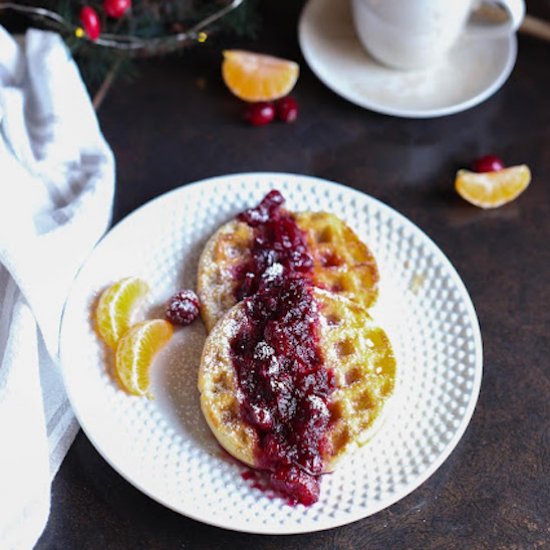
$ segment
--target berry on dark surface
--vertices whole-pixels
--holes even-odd
[[[290,123],[295,121],[298,116],[298,104],[296,100],[291,96],[287,96],[278,100],[275,104],[276,112],[278,119],[286,123]]]
[[[272,102],[259,102],[257,103],[251,103],[247,105],[244,116],[245,120],[253,126],[262,126],[271,122],[275,117],[275,108]]]
[[[171,297],[167,304],[165,314],[166,319],[174,324],[184,326],[191,324],[195,320],[199,313],[199,297],[191,290],[181,290]]]
[[[480,173],[497,171],[501,170],[505,167],[504,163],[500,157],[493,155],[486,155],[476,159],[472,164],[473,171]]]

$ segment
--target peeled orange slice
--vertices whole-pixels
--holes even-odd
[[[531,180],[531,173],[527,165],[519,165],[490,172],[478,173],[465,170],[458,170],[455,182],[455,189],[462,198],[475,205],[485,209],[498,207],[515,199],[527,188]]]
[[[168,342],[171,338],[173,333],[173,326],[167,321],[160,319],[142,321],[133,325],[119,341],[116,351],[115,366],[119,381],[123,388],[133,395],[152,397],[149,392],[150,378],[150,368],[155,356]]]
[[[103,341],[114,350],[120,337],[127,331],[131,324],[132,318],[132,314],[139,300],[145,296],[149,290],[149,288],[146,282],[136,277],[127,277],[115,283],[104,291],[100,297],[95,312],[96,329]]]
[[[299,65],[292,61],[266,55],[240,50],[227,50],[223,52],[224,60],[222,66],[222,76],[225,83],[232,93],[241,99],[251,102],[266,101],[272,101],[287,95],[293,88],[299,76]]]

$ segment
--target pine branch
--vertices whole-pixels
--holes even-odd
[[[109,18],[104,12],[102,0],[86,0],[77,2],[69,0],[50,0],[40,1],[25,0],[18,2],[0,2],[0,17],[7,8],[26,15],[43,28],[54,30],[62,35],[81,69],[85,81],[91,89],[99,87],[113,67],[117,67],[117,74],[132,74],[131,59],[135,57],[149,57],[167,54],[190,47],[216,33],[229,33],[254,36],[258,29],[257,0],[212,0],[208,2],[201,0],[132,0],[132,10],[119,19]],[[102,30],[98,39],[94,41],[87,38],[80,27],[79,14],[83,4],[94,8],[100,17]]]

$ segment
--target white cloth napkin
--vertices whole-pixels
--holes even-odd
[[[43,530],[49,514],[51,482],[78,429],[64,390],[57,359],[59,326],[64,302],[75,274],[110,222],[114,185],[114,158],[101,133],[93,108],[76,66],[59,36],[54,33],[30,30],[19,44],[0,25],[0,549],[32,548]]]

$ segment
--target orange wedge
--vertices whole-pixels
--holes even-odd
[[[295,62],[266,55],[240,50],[227,50],[223,52],[224,60],[222,66],[222,76],[225,83],[232,93],[241,99],[249,102],[272,101],[288,95],[295,85],[299,75],[299,65]]]
[[[116,351],[115,366],[119,382],[125,390],[134,395],[152,397],[149,392],[150,378],[150,368],[155,356],[168,342],[171,338],[173,333],[173,326],[167,321],[160,319],[142,321],[132,326],[119,341]]]
[[[101,338],[110,348],[115,349],[120,338],[130,327],[132,320],[132,314],[139,300],[145,296],[149,290],[149,288],[146,282],[136,277],[127,277],[115,283],[104,291],[100,297],[95,312],[95,317],[96,329]]]
[[[515,199],[527,188],[531,180],[531,174],[527,165],[520,165],[490,172],[479,173],[466,170],[458,170],[455,182],[455,188],[459,195],[467,201],[475,205],[485,209],[498,207]]]

